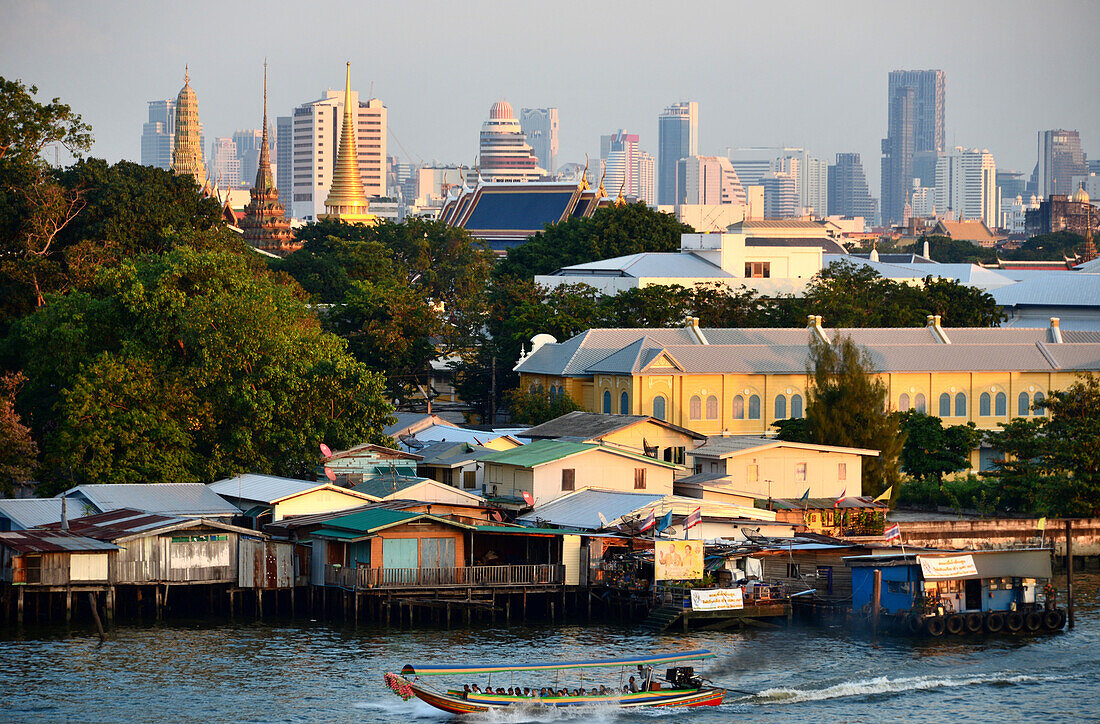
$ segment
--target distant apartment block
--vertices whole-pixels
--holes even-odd
[[[1082,148],[1078,131],[1072,130],[1057,129],[1053,130],[1040,131],[1038,135],[1037,192],[1043,199],[1055,194],[1072,195],[1075,190],[1073,183],[1073,176],[1083,176],[1088,174],[1089,169],[1087,160]]]
[[[958,220],[983,221],[991,230],[999,225],[999,198],[996,185],[996,168],[994,158],[988,150],[970,149],[956,147],[939,158],[936,169],[936,209],[939,214],[949,214]]]
[[[559,147],[559,113],[558,108],[521,108],[520,126],[538,161],[538,165],[546,170],[548,174],[554,174],[557,168]]]
[[[769,172],[760,180],[764,190],[764,219],[790,219],[798,216],[798,195],[795,177],[789,173],[777,172]]]
[[[835,165],[828,166],[828,214],[854,218],[863,217],[868,225],[875,225],[878,216],[876,200],[871,196],[859,153],[837,153]]]
[[[301,105],[294,109],[292,135],[293,196],[292,201],[293,217],[304,220],[314,220],[325,211],[325,202],[331,183],[343,114],[344,90],[325,90],[321,98]],[[360,174],[367,198],[386,196],[387,110],[380,99],[374,98],[360,102],[358,92],[353,90],[349,96],[351,104],[359,110],[355,116],[357,125],[356,142]]]
[[[658,139],[657,202],[661,205],[672,205],[678,203],[677,170],[680,159],[698,154],[698,136],[699,104],[695,102],[680,102],[665,108],[658,118]]]
[[[239,187],[241,183],[241,176],[240,161],[237,154],[237,148],[232,138],[228,137],[218,137],[212,142],[208,166],[209,177],[222,189],[226,190]]]
[[[167,170],[171,167],[175,120],[175,99],[148,101],[148,120],[142,127],[140,156],[142,165],[151,166]]]
[[[293,216],[293,116],[279,116],[276,120],[276,171],[277,187],[279,191],[279,201],[283,206],[288,217]]]
[[[716,156],[691,156],[679,161],[679,183],[684,191],[679,203],[690,205],[715,205],[730,204],[745,205],[747,201],[746,193],[737,174],[728,158]]]
[[[921,186],[931,186],[938,157],[944,150],[945,74],[943,70],[925,70],[909,71],[899,70],[890,72],[888,83],[888,121],[887,136],[882,142],[882,171],[881,186],[883,223],[899,222],[914,178],[921,179]]]
[[[482,125],[479,138],[478,170],[470,172],[472,176],[480,175],[484,181],[509,182],[524,182],[537,181],[546,175],[547,171],[539,165],[539,159],[528,142],[519,122],[515,117],[512,106],[507,101],[501,100],[492,105],[488,119]]]

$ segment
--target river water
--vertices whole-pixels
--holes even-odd
[[[1100,575],[1090,574],[1076,578],[1077,626],[1071,631],[1046,635],[928,641],[896,637],[873,638],[840,627],[649,635],[616,625],[545,625],[392,631],[297,620],[268,623],[177,622],[115,626],[104,646],[84,627],[0,630],[0,721],[54,722],[179,721],[303,722],[326,721],[426,723],[456,720],[418,701],[403,702],[382,684],[382,673],[410,662],[528,661],[606,657],[705,647],[720,655],[705,667],[704,675],[731,689],[724,706],[713,708],[620,711],[608,709],[485,717],[486,722],[562,721],[631,722],[881,722],[1072,722],[1100,719]],[[539,685],[539,674],[525,674],[514,679],[518,685]],[[497,677],[493,684],[507,687],[511,681]]]

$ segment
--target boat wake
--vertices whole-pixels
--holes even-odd
[[[493,724],[535,724],[547,722],[566,722],[570,721],[589,722],[614,722],[619,720],[624,710],[617,706],[609,704],[594,704],[571,707],[526,706],[495,710],[465,716],[462,721],[482,722]]]
[[[904,677],[893,679],[884,676],[871,679],[842,683],[820,689],[775,688],[762,691],[753,696],[742,697],[736,701],[766,704],[785,704],[841,698],[880,695],[924,690],[982,685],[1011,685],[1042,680],[1041,678],[1022,674],[995,673],[965,677],[934,676]]]

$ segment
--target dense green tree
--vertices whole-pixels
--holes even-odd
[[[906,473],[917,478],[931,477],[940,483],[944,475],[968,469],[970,453],[979,445],[982,436],[973,423],[944,427],[941,418],[916,411],[900,412],[900,428],[906,439],[900,457],[902,466]]]
[[[30,480],[34,471],[38,449],[29,428],[24,425],[15,409],[15,396],[20,387],[25,383],[25,377],[20,373],[10,373],[0,377],[0,494],[8,495],[12,493],[14,483]]]
[[[1009,512],[1026,513],[1044,509],[1046,480],[1049,472],[1046,456],[1047,448],[1046,419],[1041,417],[1028,418],[1015,418],[1006,423],[1000,423],[1000,431],[987,433],[986,439],[992,448],[999,451],[1002,457],[993,460],[994,472],[988,475],[997,482],[1000,506]]]
[[[528,280],[539,274],[548,274],[561,267],[643,252],[671,252],[680,250],[680,237],[682,233],[693,233],[694,229],[679,222],[671,215],[651,210],[642,202],[617,206],[613,205],[599,209],[589,218],[575,218],[549,226],[523,244],[508,251],[507,257],[500,262],[494,270],[494,277],[509,276]]]
[[[335,236],[313,237],[301,249],[281,259],[271,260],[270,267],[274,270],[286,274],[299,283],[315,302],[330,304],[342,302],[356,280],[377,284],[394,284],[407,280],[407,273],[399,268],[390,249],[378,240],[347,239]],[[364,234],[362,225],[342,224],[356,235]],[[334,223],[326,221],[321,223],[331,227]],[[308,225],[303,229],[313,229],[314,225]]]
[[[1084,237],[1066,230],[1053,233],[1033,236],[1027,240],[1017,249],[1005,252],[1003,258],[1021,261],[1041,260],[1054,261],[1060,261],[1083,251],[1084,243]]]
[[[583,409],[567,394],[551,394],[537,386],[534,390],[526,391],[517,389],[509,392],[508,399],[511,421],[515,423],[534,426],[572,412]]]
[[[1048,485],[1048,501],[1054,502],[1060,515],[1094,515],[1100,508],[1100,378],[1090,373],[1067,389],[1053,392],[1044,404],[1050,416],[1046,431],[1047,457],[1053,474]]]
[[[996,261],[997,254],[996,250],[983,248],[965,240],[955,240],[948,236],[934,235],[928,235],[921,238],[913,249],[919,252],[923,252],[923,242],[927,241],[929,245],[929,253],[931,258],[938,263],[992,263]]]
[[[879,457],[865,458],[862,467],[862,494],[878,495],[891,485],[897,493],[899,486],[899,458],[905,439],[896,417],[887,411],[887,390],[885,384],[874,375],[869,355],[849,339],[843,337],[830,344],[812,341],[810,347],[809,375],[810,381],[807,392],[806,423],[812,443],[879,450]]]
[[[246,470],[296,476],[310,475],[318,461],[317,444],[323,441],[337,448],[365,441],[386,441],[382,431],[392,410],[382,397],[383,380],[347,353],[345,341],[323,331],[290,286],[282,284],[240,254],[179,248],[161,254],[136,257],[100,271],[95,284],[84,291],[52,296],[43,308],[14,324],[3,346],[9,365],[23,369],[29,378],[17,401],[43,449],[42,477],[47,491],[76,482],[130,482],[207,481]]]
[[[783,441],[791,442],[812,443],[813,439],[806,418],[789,418],[775,421],[772,425],[776,430],[776,438]]]

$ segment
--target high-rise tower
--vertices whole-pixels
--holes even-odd
[[[206,173],[203,160],[201,133],[197,97],[190,85],[189,68],[185,68],[185,85],[178,94],[175,107],[175,132],[172,159],[172,170],[177,174],[191,174],[197,183],[204,184],[206,180]]]
[[[919,178],[922,186],[933,186],[937,158],[944,153],[945,121],[945,73],[941,70],[897,70],[889,73],[888,90],[888,135],[882,142],[882,176],[881,181],[882,215],[884,223],[900,221],[907,194],[914,178]]]
[[[142,125],[141,148],[141,165],[153,166],[166,170],[171,170],[175,121],[174,117],[175,101],[171,99],[148,101],[148,121]]]
[[[245,241],[255,248],[282,256],[298,249],[301,245],[294,242],[289,223],[285,217],[285,210],[279,199],[279,193],[272,176],[268,134],[267,103],[267,67],[265,61],[264,76],[264,102],[262,136],[255,182],[250,193],[251,199],[244,211],[244,217],[240,223]]]
[[[1073,176],[1087,176],[1089,172],[1086,156],[1082,150],[1078,131],[1074,130],[1055,129],[1038,132],[1037,190],[1043,200],[1053,194],[1070,195],[1074,193]]]
[[[698,155],[698,132],[699,106],[698,102],[679,102],[668,107],[660,114],[658,133],[657,204],[662,205],[670,205],[680,203],[677,181],[677,171],[679,159]]]
[[[557,157],[559,149],[559,123],[558,108],[525,108],[521,110],[520,122],[521,128],[526,137],[526,141],[530,144],[540,166],[546,170],[548,174],[553,175],[557,167]]]
[[[369,202],[365,193],[359,169],[359,163],[356,139],[357,131],[356,115],[351,100],[350,77],[350,62],[347,62],[344,102],[344,111],[340,138],[332,180],[328,195],[325,201],[326,212],[319,218],[329,220],[340,220],[350,223],[375,224],[378,220],[378,216],[369,213]]]
[[[500,100],[491,106],[489,119],[482,124],[479,141],[479,169],[481,177],[486,181],[515,182],[537,181],[548,172],[539,165],[539,159],[535,154],[514,114],[512,106],[506,101]]]

